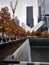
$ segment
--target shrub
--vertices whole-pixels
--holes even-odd
[[[36,36],[41,36],[41,31],[36,31]]]
[[[48,33],[49,32],[45,31],[41,33],[41,36],[44,37],[48,37]]]
[[[34,31],[32,31],[30,35],[33,36],[34,36]]]

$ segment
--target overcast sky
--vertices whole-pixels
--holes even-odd
[[[18,4],[16,10],[15,17],[16,15],[22,24],[22,22],[26,23],[26,6],[28,6],[29,4],[29,6],[33,5],[33,1],[35,0],[28,0],[30,1],[26,0],[18,0]],[[8,7],[11,14],[12,14],[12,11],[10,5],[10,1],[14,2],[13,3],[13,7],[15,4],[16,0],[0,0],[0,9],[3,7],[7,6]]]
[[[36,3],[35,0],[18,0],[18,5],[17,5],[15,16],[17,16],[21,23],[23,22],[23,23],[26,23],[26,6],[32,6],[35,5],[35,9],[34,9],[34,12],[33,12],[34,14],[39,14],[36,11],[37,10],[37,7],[36,7],[37,4]],[[9,8],[9,10],[12,15],[12,11],[10,6],[10,1],[12,1],[13,2],[13,7],[15,5],[16,0],[0,0],[0,10],[3,7],[7,6]],[[46,6],[46,12],[49,13],[49,6],[48,5],[49,5],[49,0],[46,0],[46,4],[47,6]],[[34,16],[36,18],[36,16]],[[37,23],[36,21],[35,23]],[[37,0],[36,0],[37,1]]]

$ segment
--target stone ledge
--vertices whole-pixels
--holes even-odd
[[[3,62],[3,63],[12,64],[19,64],[21,62],[16,59],[12,58],[12,55],[10,55],[4,59]]]

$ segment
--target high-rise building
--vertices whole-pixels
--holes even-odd
[[[49,0],[38,0],[38,7],[39,11],[38,15],[39,17],[38,22],[41,22],[39,21],[43,19],[46,24],[40,29],[43,29],[44,30],[48,28],[49,26],[49,7],[48,9],[49,4]],[[39,7],[40,7],[40,8],[39,9]]]
[[[15,21],[17,25],[19,25],[19,21],[17,17],[15,17]]]
[[[39,19],[44,19],[45,15],[45,0],[38,0],[38,6],[39,14],[38,12]]]
[[[46,22],[46,26],[49,27],[49,14],[45,14]]]
[[[39,11],[39,15],[38,22],[42,21],[41,20],[41,7],[40,5],[38,9]]]
[[[34,23],[33,22],[33,6],[30,6],[26,7],[26,24],[31,27],[33,27]]]

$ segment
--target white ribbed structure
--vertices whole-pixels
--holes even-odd
[[[22,24],[22,28],[25,29],[26,32],[31,30],[31,28],[27,25],[23,23]]]
[[[31,28],[25,24],[22,25],[23,29],[27,30],[25,31],[33,32],[31,31],[36,31],[46,23],[44,21],[40,21],[37,25],[32,28]]]
[[[35,31],[36,31],[46,23],[44,21],[40,21],[37,25],[32,28],[30,32]]]

